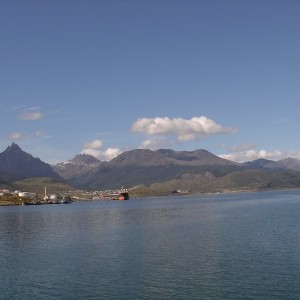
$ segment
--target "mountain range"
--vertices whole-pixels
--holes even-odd
[[[207,171],[213,172],[218,176],[224,175],[231,172],[245,168],[239,164],[220,158],[205,150],[187,151],[175,151],[168,149],[162,149],[155,151],[147,149],[135,149],[123,153],[108,162],[101,162],[96,166],[87,166],[84,170],[77,167],[76,172],[73,164],[58,164],[53,168],[62,178],[67,172],[69,177],[65,177],[71,185],[81,188],[98,189],[98,188],[107,189],[123,186],[134,186],[143,184],[146,185],[159,182],[164,182],[181,176],[188,173],[195,174]]]
[[[154,151],[147,149],[135,149],[121,154],[108,162],[101,161],[88,154],[78,154],[72,159],[52,166],[25,152],[15,142],[0,154],[0,182],[3,186],[20,184],[30,178],[46,178],[66,183],[68,187],[72,186],[78,189],[100,190],[121,188],[121,186],[134,187],[145,190],[153,194],[169,193],[175,190],[182,190],[194,192],[209,192],[237,190],[258,190],[282,188],[300,188],[300,160],[291,158],[275,161],[260,159],[244,163],[238,163],[221,158],[203,149],[192,151],[177,151],[169,149],[161,149]]]

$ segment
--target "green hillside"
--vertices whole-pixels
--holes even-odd
[[[300,188],[300,173],[296,172],[271,172],[259,170],[248,170],[244,171],[237,171],[217,178],[212,172],[207,172],[200,174],[186,174],[178,179],[173,179],[165,182],[139,186],[134,191],[136,195],[166,195],[176,191],[180,191],[183,193],[211,193],[222,192],[245,191],[258,191],[274,189]]]
[[[73,190],[75,189],[72,186],[68,185],[62,181],[53,179],[48,177],[41,177],[39,178],[30,178],[13,182],[12,185],[15,189],[18,189],[24,191],[28,191],[42,195],[44,194],[45,187],[47,187],[47,192],[48,194],[55,193],[62,193]]]

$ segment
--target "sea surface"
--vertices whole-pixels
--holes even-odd
[[[126,201],[84,201],[63,205],[52,205],[0,207],[0,299],[215,299],[272,299],[300,299],[300,190],[286,191],[190,196],[175,196],[155,198],[133,199]]]

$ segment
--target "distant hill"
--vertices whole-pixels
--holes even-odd
[[[157,182],[162,182],[178,178],[184,174],[197,174],[209,171],[216,176],[222,176],[231,172],[244,169],[245,167],[239,164],[220,158],[205,150],[179,152],[171,150],[166,150],[162,149],[157,151],[153,151],[148,149],[135,149],[121,154],[109,162],[101,165],[92,171],[92,172],[70,178],[70,183],[79,188],[101,189],[112,188],[117,188],[121,186],[132,186],[142,184],[148,185]]]
[[[4,152],[0,153],[0,173],[2,178],[9,181],[28,178],[33,177],[48,177],[56,179],[61,179],[57,173],[53,171],[50,165],[42,161],[38,158],[35,158],[31,155],[25,152],[16,144],[12,143]]]
[[[287,158],[285,159],[284,159],[277,161],[278,166],[280,166],[282,168],[293,170],[299,172],[300,172],[300,160],[293,158]]]
[[[53,165],[53,170],[57,173],[63,178],[68,180],[74,177],[81,175],[83,175],[91,171],[104,163],[90,155],[86,154],[78,154],[72,159],[65,162],[63,162],[59,163],[54,166]]]
[[[29,178],[12,182],[10,187],[16,190],[28,191],[36,193],[40,195],[44,195],[44,188],[47,187],[47,194],[57,193],[60,194],[64,193],[75,189],[71,186],[66,184],[64,181],[51,178],[47,177],[40,177],[36,178]]]
[[[213,154],[206,150],[202,149],[197,150],[193,151],[176,151],[169,149],[160,149],[156,151],[156,152],[161,154],[166,157],[173,160],[178,164],[191,165],[220,165],[218,166],[225,165],[239,165],[239,164],[219,157]]]
[[[281,169],[279,165],[278,165],[276,161],[269,160],[261,158],[256,160],[245,162],[244,165],[251,168],[262,169],[266,169],[273,170],[277,169],[279,170]]]
[[[276,171],[292,170],[295,171],[300,172],[300,160],[293,158],[288,158],[276,161],[269,160],[260,158],[256,160],[244,163],[244,165],[251,168],[255,168],[271,170]]]
[[[137,166],[141,167],[142,166],[154,167],[155,166],[165,166],[174,164],[174,162],[164,155],[158,152],[147,149],[137,149],[133,150],[124,152],[115,158],[113,159],[108,163],[109,167],[126,167],[131,166],[129,167]]]
[[[135,188],[134,193],[141,196],[146,195],[166,195],[171,194],[174,190],[178,193],[214,193],[246,191],[262,191],[266,190],[300,188],[300,172],[272,172],[264,170],[246,170],[242,171],[232,172],[224,176],[216,177],[210,172],[199,174],[187,174],[178,179],[173,179],[169,181],[157,183],[154,183],[148,186],[142,185]]]

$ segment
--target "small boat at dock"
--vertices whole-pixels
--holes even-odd
[[[127,189],[123,187],[122,187],[118,196],[118,199],[116,199],[120,201],[129,200],[129,196],[128,189]]]

